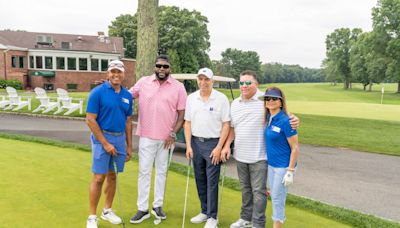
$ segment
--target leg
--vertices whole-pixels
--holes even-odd
[[[112,208],[112,205],[116,189],[116,176],[115,172],[108,172],[107,174],[106,181],[106,185],[104,190],[105,196],[105,203],[104,208]]]
[[[156,172],[155,177],[154,196],[153,207],[156,208],[158,207],[162,207],[164,198],[164,194],[166,182],[167,173],[168,165],[168,149],[164,149],[164,141],[159,140],[159,142],[157,151],[155,159],[155,168]]]
[[[253,214],[252,219],[253,223],[253,227],[265,227],[266,220],[265,213],[267,202],[266,189],[267,169],[267,165],[266,161],[259,161],[250,165],[250,179],[252,188],[253,202]]]
[[[141,137],[139,143],[139,164],[138,187],[138,197],[137,202],[138,210],[143,211],[148,211],[148,205],[150,190],[150,186],[152,169],[155,156],[157,147],[153,140],[147,138]]]
[[[241,188],[242,196],[242,204],[241,209],[240,218],[247,221],[252,221],[253,207],[253,198],[250,180],[249,165],[249,164],[237,161],[237,168],[238,176]]]
[[[192,138],[193,158],[193,165],[198,195],[201,205],[201,212],[208,215],[207,210],[207,185],[206,166],[206,162],[203,158],[201,154],[201,150],[198,145],[198,143],[202,143]]]
[[[218,143],[218,139],[217,139],[210,141],[206,142],[203,148],[202,149],[203,153],[203,157],[206,161],[207,187],[207,215],[212,218],[217,219],[218,211],[218,192],[220,172],[221,164],[215,165],[214,166],[211,162],[211,158],[209,157],[212,151]]]
[[[94,174],[89,189],[89,203],[90,205],[89,210],[89,214],[92,215],[96,215],[96,211],[101,194],[101,190],[103,183],[105,179],[105,175],[101,174]]]
[[[268,175],[271,192],[272,210],[272,220],[273,220],[275,226],[275,223],[279,223],[283,224],[286,218],[285,215],[285,204],[287,192],[288,189],[282,183],[283,177],[286,173],[286,169],[284,168],[275,168],[271,166],[268,166]]]

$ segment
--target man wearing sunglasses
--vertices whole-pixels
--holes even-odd
[[[138,191],[138,196],[137,203],[138,211],[130,220],[131,223],[140,223],[144,220],[150,217],[149,208],[149,200],[151,181],[152,168],[154,162],[156,171],[154,189],[154,198],[151,213],[161,219],[166,219],[166,215],[162,208],[163,204],[164,195],[168,162],[168,149],[174,146],[176,138],[176,134],[182,126],[187,95],[183,84],[172,77],[171,73],[169,60],[166,55],[158,55],[155,62],[154,75],[143,77],[129,90],[137,101],[139,110],[138,116],[139,116],[136,134],[140,137],[138,150],[139,160]]]
[[[229,159],[231,154],[230,146],[234,138],[235,142],[234,155],[237,165],[237,170],[242,192],[242,204],[240,218],[230,226],[231,228],[252,227],[265,227],[266,221],[265,213],[267,201],[266,191],[267,169],[267,159],[265,151],[264,134],[264,118],[265,112],[264,103],[257,98],[265,94],[258,90],[258,83],[255,71],[246,70],[241,73],[239,82],[241,95],[232,102],[231,107],[231,127],[228,136],[221,153],[221,160],[224,162]],[[297,128],[299,123],[299,119],[292,115],[292,127]]]

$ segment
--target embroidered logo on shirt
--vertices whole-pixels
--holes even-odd
[[[209,111],[213,111],[214,109],[215,108],[211,107],[210,106]]]
[[[272,131],[279,133],[280,133],[281,129],[281,128],[274,126],[272,126]]]
[[[127,103],[125,104],[129,104],[129,100],[125,98],[121,98],[122,102]]]

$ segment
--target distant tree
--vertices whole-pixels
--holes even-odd
[[[223,66],[223,71],[225,76],[233,77],[238,80],[241,72],[245,70],[251,70],[255,71],[257,75],[261,75],[261,63],[260,58],[257,52],[253,51],[244,51],[236,49],[229,48],[220,54],[222,55],[221,63]]]
[[[316,69],[304,68],[298,65],[285,65],[278,63],[268,63],[261,66],[263,72],[262,81],[264,83],[272,83],[276,82],[285,83],[310,82],[320,82],[325,81],[325,75],[322,69]]]

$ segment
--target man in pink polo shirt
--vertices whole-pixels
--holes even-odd
[[[139,111],[139,115],[137,130],[136,134],[140,137],[139,142],[139,165],[138,188],[138,197],[137,201],[138,211],[130,220],[131,223],[140,223],[151,216],[148,210],[152,168],[154,162],[156,170],[154,196],[151,213],[158,218],[166,219],[166,215],[162,209],[166,179],[167,168],[168,164],[168,149],[175,144],[176,134],[182,126],[184,121],[184,112],[187,95],[183,84],[170,76],[170,64],[167,55],[160,55],[156,58],[154,74],[150,76],[143,77],[129,90],[138,103]]]

